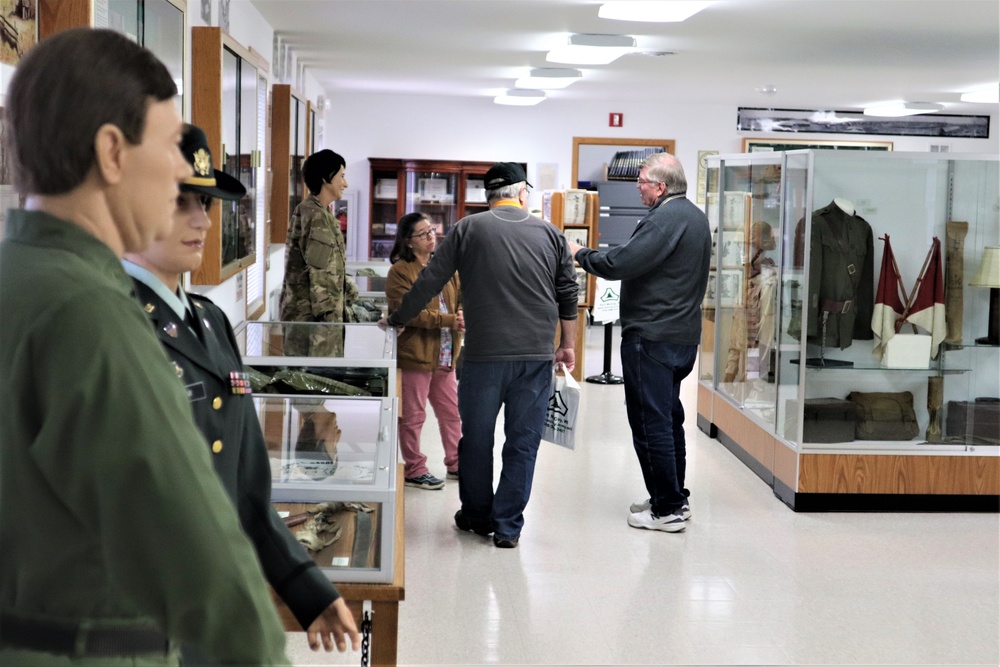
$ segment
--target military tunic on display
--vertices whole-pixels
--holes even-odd
[[[809,292],[807,304],[807,332],[809,342],[842,349],[849,347],[853,339],[870,340],[874,337],[871,324],[874,306],[874,263],[873,234],[869,223],[858,215],[849,215],[839,207],[832,203],[813,212],[810,242]],[[826,321],[824,334],[824,316]]]
[[[209,460],[184,390],[131,291],[133,286],[111,248],[77,226],[44,213],[15,210],[8,213],[6,233],[0,251],[0,438],[0,614],[36,622],[152,627],[160,629],[175,642],[193,645],[218,662],[251,665],[289,664],[283,653],[284,635],[257,560]],[[69,657],[0,646],[0,664],[68,664]],[[75,665],[148,664],[131,658],[104,657],[74,660]],[[159,658],[156,664],[177,664],[176,654]]]
[[[337,221],[316,196],[309,196],[297,206],[290,220],[286,246],[284,282],[280,299],[280,320],[287,322],[318,322],[337,323],[356,321],[351,305],[358,297],[357,285],[345,274],[346,246]],[[285,332],[285,354],[320,356],[343,356],[343,331],[341,327],[288,326]]]
[[[203,436],[203,441],[226,491],[236,507],[242,526],[254,547],[268,581],[305,629],[339,596],[327,578],[284,524],[271,505],[271,475],[268,452],[249,389],[243,383],[244,368],[234,333],[223,311],[208,299],[194,294],[187,295],[195,314],[190,323],[185,323],[156,292],[140,280],[135,279],[136,293],[181,381],[187,391],[195,421]]]

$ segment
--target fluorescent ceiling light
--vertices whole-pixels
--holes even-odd
[[[504,105],[525,106],[529,106],[537,104],[546,99],[545,93],[539,90],[510,89],[494,98],[494,103]]]
[[[683,21],[714,3],[707,1],[671,0],[673,1],[616,1],[604,3],[600,8],[598,14],[600,18],[629,21],[650,22],[679,22]]]
[[[557,89],[564,88],[582,78],[582,73],[579,69],[567,68],[532,68],[527,76],[516,79],[515,88],[526,89]]]
[[[996,104],[1000,103],[1000,86],[994,86],[986,88],[972,91],[962,94],[960,98],[962,102],[981,103],[989,103]]]
[[[600,65],[607,64],[633,50],[637,46],[634,37],[623,35],[587,34],[574,34],[569,37],[567,44],[547,52],[546,61],[551,62],[586,65]]]
[[[865,108],[863,113],[868,116],[889,117],[898,117],[930,113],[941,111],[945,107],[941,104],[920,102],[897,102],[887,104],[877,105]]]

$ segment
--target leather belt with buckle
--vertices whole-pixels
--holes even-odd
[[[0,614],[0,646],[77,657],[114,657],[148,655],[167,655],[172,650],[167,636],[155,628],[130,625],[95,627],[85,627],[81,622],[30,619],[8,614]]]
[[[837,313],[841,314],[850,312],[853,304],[853,300],[838,301],[824,298],[825,299],[820,299],[820,308],[825,311],[833,313]]]

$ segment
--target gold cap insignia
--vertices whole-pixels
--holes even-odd
[[[194,161],[193,165],[195,173],[201,176],[205,176],[210,175],[212,170],[211,161],[211,157],[207,150],[200,148],[193,154]]]
[[[154,305],[150,303],[146,303],[144,307],[145,311],[149,314],[153,313],[155,311],[155,307]]]

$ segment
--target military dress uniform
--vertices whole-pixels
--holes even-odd
[[[830,204],[813,212],[810,242],[810,257],[807,332],[809,342],[824,346],[845,349],[850,346],[853,339],[871,340],[874,336],[871,326],[874,304],[874,263],[873,234],[869,223],[858,215],[849,215],[834,203]]]
[[[176,643],[195,645],[219,662],[250,665],[288,664],[283,652],[284,635],[256,557],[209,462],[182,386],[132,293],[132,284],[112,249],[79,227],[42,212],[17,210],[8,212],[6,236],[0,248],[0,505],[0,665],[177,665]]]
[[[353,280],[346,276],[346,247],[337,221],[316,196],[310,195],[297,206],[291,218],[286,243],[286,260],[284,281],[280,302],[280,319],[285,322],[316,322],[339,323],[356,321],[351,305],[358,298],[358,289]],[[286,326],[284,354],[295,356],[343,356],[343,327],[290,326]]]
[[[237,510],[243,528],[255,549],[268,581],[305,629],[340,595],[278,516],[271,504],[271,475],[268,454],[234,333],[224,313],[210,300],[195,294],[185,294],[191,315],[181,316],[174,307],[183,308],[182,302],[157,279],[140,267],[126,262],[126,270],[133,276],[136,294],[155,330],[176,374],[186,389],[196,424],[200,430],[216,471]]]

